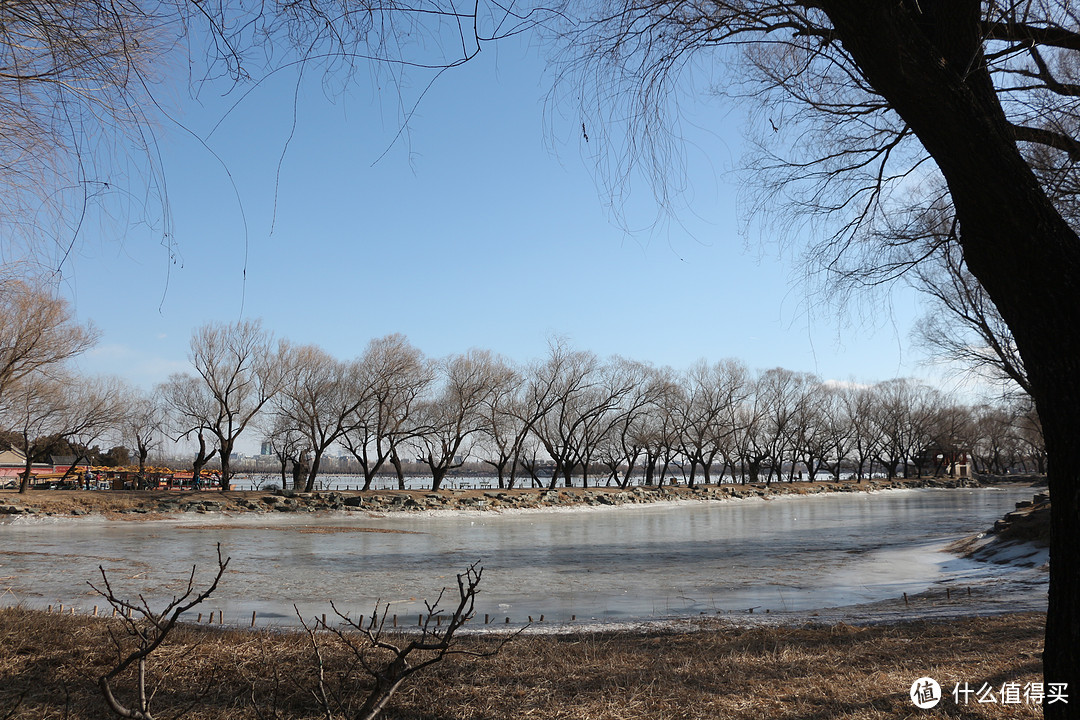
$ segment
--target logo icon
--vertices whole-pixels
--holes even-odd
[[[927,677],[921,677],[912,684],[910,691],[910,696],[912,701],[915,706],[921,709],[929,709],[935,707],[940,702],[942,695],[940,686],[933,678]]]

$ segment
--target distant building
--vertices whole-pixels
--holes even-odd
[[[943,475],[955,478],[966,478],[971,476],[970,458],[967,452],[953,448],[945,448],[938,445],[932,445],[925,449],[923,460],[923,465],[931,468],[934,475]]]
[[[84,458],[77,458],[73,455],[53,455],[49,457],[52,464],[52,472],[65,472],[74,465],[77,471],[84,471],[90,467],[89,462]]]
[[[265,456],[269,456],[274,454],[273,446],[272,443],[268,441],[261,442],[260,455]]]
[[[0,477],[12,477],[16,476],[25,470],[25,455],[16,449],[0,450]]]

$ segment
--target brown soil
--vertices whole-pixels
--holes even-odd
[[[552,718],[611,719],[700,718],[795,718],[865,720],[906,717],[1041,718],[1041,709],[1030,704],[976,703],[958,708],[950,693],[957,681],[974,687],[1039,681],[1043,616],[1028,614],[862,627],[843,625],[744,629],[722,624],[695,632],[579,633],[557,636],[521,635],[494,658],[453,657],[415,677],[392,699],[382,718],[418,720]],[[314,667],[308,638],[300,633],[227,631],[184,625],[161,647],[150,669],[151,680],[163,680],[153,703],[160,717],[172,718],[185,709],[185,718],[224,720],[256,718],[305,719],[323,717],[313,702]],[[0,610],[0,716],[21,720],[55,718],[94,720],[110,717],[94,683],[116,657],[107,633],[117,621],[8,609]],[[918,711],[909,700],[908,689],[920,676],[931,676],[940,682],[946,697],[934,710]],[[330,650],[325,656],[329,690],[338,691],[343,657]],[[495,640],[484,636],[462,637],[465,649],[488,650]],[[129,698],[130,678],[119,689]]]
[[[120,511],[134,509],[156,509],[160,502],[173,499],[183,502],[210,499],[219,499],[217,493],[158,491],[160,490],[130,491],[36,490],[19,493],[14,490],[0,490],[0,503],[34,508],[44,514],[71,514],[77,511],[113,516]],[[246,493],[234,493],[241,496]]]

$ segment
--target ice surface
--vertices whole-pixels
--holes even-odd
[[[983,530],[1032,492],[1028,489],[964,489],[841,494],[761,500],[542,512],[303,516],[249,515],[231,518],[214,513],[155,521],[20,522],[1,527],[7,551],[0,556],[0,594],[5,602],[41,606],[60,602],[86,609],[102,602],[84,582],[99,579],[99,563],[121,591],[162,599],[179,590],[194,563],[206,579],[214,566],[216,542],[232,559],[228,573],[204,612],[224,610],[226,621],[249,623],[253,609],[262,623],[294,624],[293,603],[307,616],[330,614],[329,599],[351,614],[369,614],[377,601],[388,605],[401,624],[415,624],[424,602],[455,583],[455,574],[477,560],[484,566],[484,581],[476,610],[495,624],[520,624],[544,614],[546,622],[637,622],[664,618],[723,617],[794,613],[877,602],[938,587],[983,586],[1020,573],[1016,566],[960,560],[940,551],[949,541]],[[1030,607],[1046,601],[1036,573],[1013,587]],[[1019,549],[1005,560],[1024,560]],[[349,528],[397,531],[360,533]]]

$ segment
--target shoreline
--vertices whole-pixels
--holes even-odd
[[[634,486],[626,489],[605,487],[541,489],[529,488],[425,491],[417,490],[323,491],[314,493],[246,491],[234,491],[229,493],[155,490],[131,491],[36,490],[21,494],[14,491],[0,491],[0,523],[18,518],[50,518],[58,520],[92,518],[131,520],[211,514],[228,516],[256,514],[266,516],[340,512],[380,516],[397,513],[486,512],[522,512],[651,505],[656,503],[707,502],[753,499],[773,500],[780,497],[935,488],[944,489],[991,487],[1004,483],[981,483],[969,479],[921,478],[909,479],[827,482],[786,482],[712,485]],[[1030,478],[1015,478],[1006,484],[1035,485]]]

